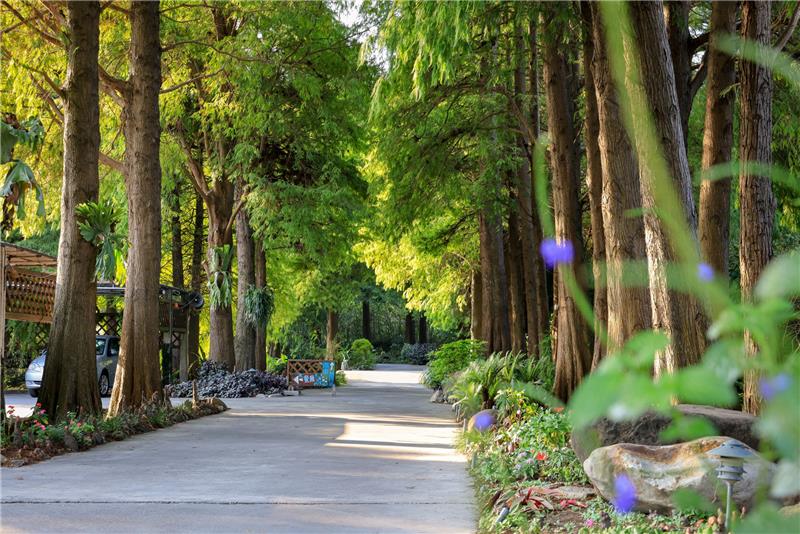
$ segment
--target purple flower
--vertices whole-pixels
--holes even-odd
[[[615,495],[612,502],[617,512],[622,514],[626,514],[632,511],[636,502],[636,489],[632,482],[627,475],[623,474],[617,476],[615,480]]]
[[[709,282],[713,281],[714,277],[714,270],[709,264],[705,263],[699,263],[697,269],[697,275],[700,280],[704,282]]]
[[[572,243],[568,239],[558,244],[553,238],[549,238],[542,241],[540,247],[540,253],[546,265],[552,268],[559,264],[568,264],[572,262],[574,258],[574,248]]]
[[[785,373],[781,373],[771,378],[762,378],[759,382],[759,387],[761,395],[768,401],[775,397],[775,396],[789,388],[791,384],[791,378]]]

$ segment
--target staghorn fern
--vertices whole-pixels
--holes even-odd
[[[92,244],[97,249],[96,268],[96,275],[99,279],[112,281],[116,279],[117,255],[122,245],[122,238],[115,231],[118,220],[118,215],[113,205],[108,200],[101,203],[87,202],[78,205],[75,209],[78,219],[79,231],[84,240]]]
[[[270,287],[258,288],[250,285],[245,295],[245,313],[244,317],[247,322],[254,327],[265,328],[268,324],[274,310],[274,293]]]
[[[233,256],[233,249],[231,245],[228,244],[212,248],[209,258],[209,277],[208,284],[211,307],[212,309],[229,308],[232,303],[232,277],[231,268]]]

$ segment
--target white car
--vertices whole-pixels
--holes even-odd
[[[115,336],[104,336],[96,336],[96,365],[99,390],[102,397],[110,395],[113,385],[119,354],[119,338]],[[25,374],[25,382],[27,390],[32,397],[38,397],[43,375],[46,357],[46,349],[38,357],[34,359],[28,367]]]

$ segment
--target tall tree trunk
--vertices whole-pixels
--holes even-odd
[[[211,263],[211,258],[217,248],[227,245],[232,247],[232,233],[229,223],[233,209],[233,186],[229,180],[219,180],[215,185],[210,197],[211,201],[207,203],[209,215],[208,229],[207,270]],[[220,306],[210,306],[209,323],[209,360],[226,364],[228,368],[233,371],[235,364],[233,325],[231,306]],[[213,281],[212,273],[207,272],[209,280]]]
[[[366,339],[371,341],[372,336],[371,331],[371,324],[370,305],[368,296],[365,296],[362,302],[362,338]]]
[[[195,192],[195,204],[194,223],[192,241],[192,255],[190,271],[191,277],[191,288],[193,292],[201,293],[203,280],[202,273],[204,226],[204,215],[205,207],[201,196]],[[199,343],[200,323],[200,315],[199,310],[190,309],[187,328],[188,358],[187,366],[189,377],[193,378],[196,374],[199,358],[200,347]]]
[[[689,24],[690,0],[667,0],[665,4],[665,11],[669,45],[672,62],[683,137],[684,147],[688,146],[688,123],[692,105],[691,74],[691,61]]]
[[[337,342],[336,340],[338,332],[338,315],[333,309],[327,309],[327,316],[326,341],[326,359],[332,359],[335,357],[337,350]]]
[[[170,225],[171,235],[172,283],[173,287],[184,289],[184,271],[183,252],[182,231],[180,217],[180,206],[181,182],[179,177],[175,176],[175,182],[170,199],[171,203],[170,208],[171,214]],[[175,350],[172,345],[172,341],[170,338],[170,350],[172,358],[172,370],[181,369],[180,362],[180,357],[181,351]],[[187,379],[182,377],[183,380]]]
[[[266,366],[267,347],[266,340],[266,325],[256,326],[255,353],[255,368],[260,371],[266,371]],[[255,245],[255,284],[256,288],[262,289],[267,287],[266,258],[262,243],[259,240]]]
[[[605,329],[608,318],[608,308],[606,284],[603,269],[606,259],[605,247],[606,248],[602,206],[603,177],[599,143],[600,132],[597,99],[591,63],[595,55],[592,37],[592,27],[591,10],[589,4],[581,3],[581,11],[585,25],[583,45],[583,62],[585,86],[585,138],[587,165],[587,184],[590,212],[592,247],[592,259],[594,282],[594,300],[593,305],[595,320],[595,335],[592,356],[592,369],[596,368],[605,354],[605,349],[600,332]]]
[[[544,267],[538,254],[541,231],[537,234],[535,228],[540,224],[533,206],[533,193],[531,167],[531,147],[520,132],[516,137],[520,160],[516,170],[516,206],[521,257],[522,277],[522,286],[524,295],[526,344],[528,355],[538,355],[540,343],[546,335],[546,329],[542,329],[542,318],[547,319],[546,294],[543,298],[538,294],[546,290],[544,283]],[[538,137],[538,117],[535,121],[530,117],[538,115],[536,96],[531,97],[530,105],[526,105],[525,98],[528,91],[528,75],[531,67],[526,51],[525,37],[521,23],[517,22],[515,26],[515,56],[514,91],[516,106],[523,114],[522,120],[528,121],[527,127],[531,130],[532,137]],[[530,29],[529,42],[532,49],[531,57],[535,57],[536,43],[536,28],[534,24]],[[530,93],[535,93],[538,89],[538,84],[534,83],[531,87]],[[530,77],[535,78],[535,71]]]
[[[404,336],[406,344],[412,344],[412,345],[416,343],[416,336],[414,320],[412,312],[407,312],[405,320],[405,331]]]
[[[739,193],[741,229],[740,246],[740,264],[742,297],[744,301],[750,300],[758,279],[772,255],[772,233],[776,203],[769,178],[748,172],[748,163],[753,162],[769,165],[771,161],[772,109],[772,80],[770,68],[757,63],[741,60],[741,122],[739,155],[743,165],[739,178]],[[742,9],[742,37],[748,41],[765,46],[770,46],[770,3],[761,1],[744,1]],[[743,408],[749,413],[758,414],[761,407],[761,398],[758,391],[758,374],[752,370],[745,373]],[[757,357],[758,347],[748,331],[745,336],[746,351],[750,357]]]
[[[651,328],[650,294],[644,279],[637,285],[623,284],[623,270],[626,262],[646,263],[646,254],[644,224],[641,217],[628,215],[630,211],[641,210],[640,180],[636,153],[624,126],[618,95],[612,76],[606,49],[602,15],[597,4],[591,4],[594,51],[591,72],[595,88],[599,127],[598,141],[602,171],[601,203],[605,240],[607,304],[608,308],[607,327],[610,351],[622,346],[634,333]]]
[[[482,339],[483,329],[483,297],[482,278],[480,270],[473,270],[471,277],[470,294],[470,338],[477,340]]]
[[[626,53],[639,58],[641,69],[638,84],[628,77],[630,91],[641,95],[652,115],[655,129],[661,142],[659,147],[670,175],[688,227],[692,232],[696,231],[696,220],[691,183],[680,118],[674,111],[679,109],[664,18],[658,3],[640,2],[632,5],[630,10],[634,33],[625,40]],[[642,200],[645,211],[645,229],[653,322],[653,327],[665,333],[671,340],[670,346],[656,357],[655,368],[656,375],[673,372],[678,368],[698,362],[703,349],[703,339],[696,326],[706,321],[695,300],[687,294],[671,290],[667,272],[670,265],[678,260],[662,217],[665,211],[657,212],[655,175],[652,168],[657,154],[651,154],[641,138],[637,144],[640,163]],[[641,115],[635,113],[634,120],[642,120]]]
[[[555,228],[555,237],[558,242],[572,242],[575,252],[574,264],[561,267],[570,270],[581,285],[583,246],[579,197],[579,165],[574,147],[575,141],[575,131],[573,123],[573,106],[569,98],[570,92],[569,83],[577,83],[569,75],[562,44],[551,38],[545,41],[544,54],[544,77],[547,95],[548,129],[552,141],[550,159],[553,175],[553,204]],[[566,400],[590,370],[592,359],[587,326],[565,281],[566,272],[558,274],[556,314],[556,325],[557,337],[553,350],[556,361],[554,392],[560,398]],[[550,25],[558,25],[557,21],[551,21]]]
[[[733,115],[736,92],[732,90],[736,80],[735,58],[717,49],[717,42],[722,35],[735,33],[737,2],[712,2],[711,7],[711,22],[709,42],[705,124],[703,142],[702,166],[704,170],[730,161],[733,142]],[[718,275],[727,278],[730,234],[731,178],[703,182],[700,189],[698,234],[703,258]]]
[[[83,239],[80,233],[75,209],[81,203],[98,201],[99,185],[98,171],[100,136],[99,127],[98,60],[100,3],[95,2],[67,2],[67,13],[69,34],[64,109],[63,141],[64,145],[60,235],[53,321],[50,332],[48,352],[40,397],[43,409],[55,420],[65,418],[68,411],[86,415],[99,413],[101,409],[96,372],[95,350],[96,296],[95,269],[96,250],[93,245]]]
[[[424,344],[428,344],[428,330],[427,319],[424,312],[420,312],[419,321],[419,333],[418,340],[419,338],[419,343]]]
[[[486,242],[486,268],[482,265],[481,273],[488,274],[483,281],[484,299],[488,300],[490,321],[485,319],[484,328],[490,327],[491,331],[488,342],[490,352],[503,352],[511,350],[511,334],[508,285],[503,242],[503,231],[498,216],[494,214],[482,213],[481,218],[481,233]],[[485,309],[487,302],[483,302]]]
[[[481,291],[481,322],[480,339],[486,343],[486,348],[487,352],[491,353],[494,345],[494,323],[496,319],[493,314],[493,286],[491,256],[490,247],[491,249],[490,237],[488,234],[488,228],[485,222],[485,217],[482,212],[479,216],[479,246],[480,268],[481,281],[480,285]]]
[[[542,226],[535,208],[537,204],[535,189],[531,185],[527,185],[527,189],[530,193],[530,217],[523,222],[531,224],[532,248],[524,243],[525,250],[532,254],[533,272],[525,275],[532,275],[535,288],[536,310],[535,318],[537,325],[538,341],[534,349],[538,355],[540,349],[540,345],[549,334],[552,292],[549,288],[545,266],[539,252],[540,245],[543,238]],[[529,76],[529,82],[530,104],[529,111],[532,134],[538,138],[540,131],[539,94],[539,76],[537,46],[537,22],[536,15],[532,13],[529,20],[529,44],[530,60],[528,72]],[[530,159],[528,163],[529,174],[532,178],[536,162],[533,159],[533,150],[529,150]],[[524,201],[527,209],[527,197]],[[523,196],[522,190],[518,195]]]
[[[256,327],[246,319],[246,296],[249,290],[255,286],[255,267],[254,263],[255,245],[246,210],[242,207],[236,215],[236,237],[238,281],[237,286],[237,315],[235,337],[235,350],[236,370],[241,371],[255,368],[255,357]],[[237,202],[243,201],[242,197],[245,193],[243,180],[239,180],[236,189]]]
[[[161,395],[159,360],[159,289],[161,234],[160,192],[161,186],[159,100],[161,81],[161,50],[159,36],[159,2],[135,2],[130,5],[130,20],[131,26],[129,91],[126,98],[127,119],[125,124],[129,234],[130,243],[120,352],[109,413],[114,416],[125,410],[138,407],[145,401]]]
[[[506,247],[506,263],[508,278],[509,301],[510,305],[511,349],[514,353],[526,352],[526,303],[524,289],[524,280],[522,268],[521,242],[519,232],[519,222],[516,212],[512,209],[509,214],[508,224],[509,228],[508,235],[508,243]]]

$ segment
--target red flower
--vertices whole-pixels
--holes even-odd
[[[35,404],[37,405],[35,406],[40,408],[42,406],[40,402],[38,402]]]
[[[547,455],[543,452],[537,452],[535,459],[538,461],[544,461],[547,459]]]
[[[563,412],[564,408],[565,407],[556,407],[552,409],[554,413],[559,413]]]

